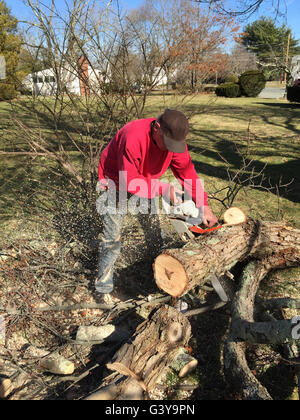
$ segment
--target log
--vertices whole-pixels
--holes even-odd
[[[78,342],[90,344],[100,343],[104,341],[106,342],[119,342],[123,341],[129,338],[130,334],[129,330],[110,324],[100,326],[80,326],[77,331],[76,337],[76,341]]]
[[[203,235],[190,241],[183,247],[179,249],[167,249],[155,259],[153,266],[154,276],[157,286],[165,292],[174,297],[180,297],[198,285],[203,285],[214,275],[220,277],[241,261],[245,261],[249,257],[261,259],[275,252],[280,258],[280,252],[284,253],[283,259],[293,259],[300,256],[300,231],[280,222],[261,222],[250,219],[240,225],[230,226],[224,225],[222,229],[212,232],[208,235]]]
[[[191,335],[191,327],[189,322],[185,316],[174,308],[169,306],[163,306],[158,310],[147,320],[138,326],[132,338],[126,342],[114,356],[111,361],[107,364],[107,368],[114,372],[105,378],[100,385],[97,392],[86,398],[90,400],[113,399],[124,400],[129,399],[136,400],[143,399],[153,390],[168,368],[174,361],[178,355],[184,353],[183,348],[187,346],[189,340]],[[196,365],[196,361],[186,357],[185,364],[190,363],[190,367],[185,370],[191,369],[192,365]],[[179,371],[184,375],[184,362],[182,362]]]
[[[39,366],[44,370],[51,373],[61,375],[73,375],[75,368],[74,363],[66,359],[61,355],[57,353],[50,353],[46,350],[37,348],[33,346],[29,346],[26,350],[23,357],[30,358],[35,358],[39,359]]]
[[[12,384],[10,379],[8,378],[0,377],[0,398],[3,399],[7,397],[11,392],[12,390]]]

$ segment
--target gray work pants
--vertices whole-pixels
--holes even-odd
[[[111,293],[114,288],[114,265],[120,254],[121,248],[121,234],[124,216],[125,216],[124,211],[120,210],[118,203],[112,200],[111,208],[107,208],[107,212],[103,215],[103,199],[101,203],[101,192],[96,203],[97,212],[102,216],[103,226],[99,247],[98,268],[98,273],[95,285],[96,291],[100,293]],[[137,217],[144,231],[146,242],[154,241],[156,249],[160,248],[163,244],[158,214],[146,214],[138,213]],[[141,199],[142,204],[141,208],[150,210],[151,209],[158,208],[153,200]]]

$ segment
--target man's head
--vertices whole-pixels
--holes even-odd
[[[189,124],[187,119],[183,113],[179,111],[167,109],[158,117],[153,127],[154,129],[154,139],[157,143],[159,148],[162,150],[168,150],[177,153],[184,153],[186,149],[186,137],[189,131]]]

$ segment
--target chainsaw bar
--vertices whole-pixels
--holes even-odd
[[[194,239],[194,235],[193,234],[189,229],[185,221],[176,217],[172,218],[170,216],[170,221],[176,231],[180,237],[183,241],[188,242],[190,238],[191,239]]]
[[[222,285],[220,281],[216,276],[217,275],[213,275],[210,279],[210,281],[215,291],[223,302],[227,303],[230,300]]]

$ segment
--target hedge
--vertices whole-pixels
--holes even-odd
[[[217,85],[215,92],[217,96],[221,96],[226,97],[233,98],[241,96],[241,92],[240,87],[238,84],[232,83],[224,83],[218,86]]]

